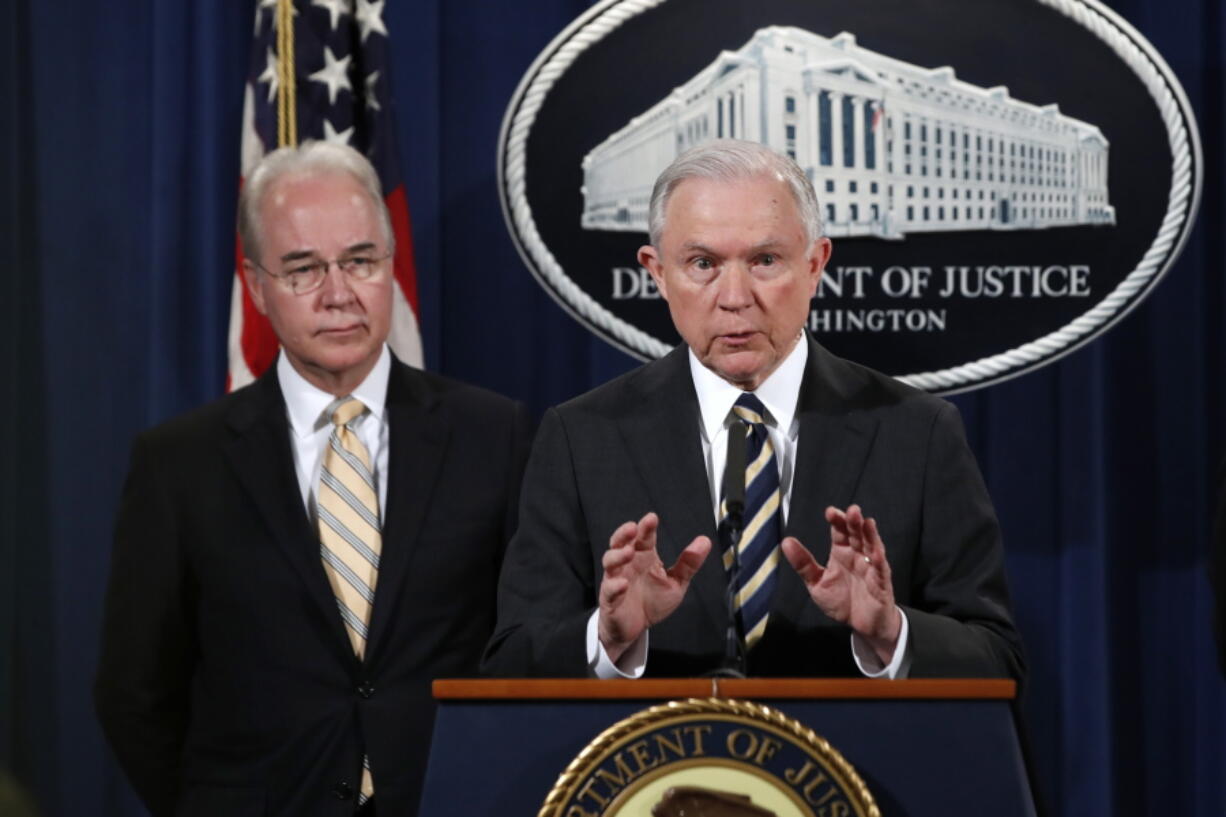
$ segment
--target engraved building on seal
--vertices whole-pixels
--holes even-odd
[[[952,67],[924,68],[858,46],[854,34],[843,32],[830,39],[799,28],[774,26],[759,29],[747,44],[735,52],[723,51],[710,65],[591,150],[583,160],[583,228],[646,232],[649,197],[656,176],[682,151],[706,140],[728,137],[758,141],[795,159],[816,186],[828,235],[899,239],[911,232],[1036,229],[1062,226],[1115,224],[1115,212],[1108,199],[1108,142],[1098,127],[1062,114],[1055,103],[1041,106],[1012,98],[1003,85],[985,89],[957,79]]]

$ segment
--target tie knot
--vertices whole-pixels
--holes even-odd
[[[741,395],[737,400],[732,409],[734,414],[743,421],[752,425],[764,425],[766,410],[760,399],[754,394],[748,392]]]
[[[351,396],[347,396],[338,399],[333,405],[331,412],[331,418],[334,425],[338,427],[345,426],[366,411],[366,406],[359,400]]]

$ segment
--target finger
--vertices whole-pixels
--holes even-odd
[[[654,512],[649,512],[639,521],[637,535],[634,540],[635,549],[640,551],[649,550],[654,550],[656,546],[656,540],[659,518]]]
[[[864,520],[862,509],[856,503],[848,507],[846,514],[846,526],[849,543],[856,551],[862,551],[864,546]]]
[[[629,587],[629,580],[621,577],[610,577],[606,575],[601,583],[599,596],[602,608],[610,608],[625,594]]]
[[[666,571],[670,577],[681,584],[687,584],[697,572],[711,551],[712,545],[711,540],[705,536],[698,536],[681,553],[673,567]]]
[[[785,558],[792,567],[807,585],[815,585],[820,581],[825,571],[823,567],[819,565],[813,555],[794,537],[785,537],[781,543],[781,549]]]
[[[639,524],[632,521],[627,521],[617,528],[610,537],[609,548],[614,549],[625,547],[634,541],[637,535]]]
[[[875,519],[868,516],[864,521],[863,529],[864,539],[864,552],[875,565],[885,561],[885,551]]]
[[[885,562],[885,550],[875,520],[870,517],[865,520],[863,528],[864,539],[863,554],[879,570]]]
[[[826,566],[827,570],[835,569],[849,572],[854,574],[857,570],[857,562],[863,563],[863,556],[844,543],[843,545],[832,545]]]
[[[615,571],[632,560],[635,552],[633,548],[623,546],[606,550],[602,557],[602,566],[605,572]]]
[[[879,589],[886,590],[891,584],[892,571],[886,553],[884,543],[880,535],[875,519],[869,518],[866,522],[866,534],[869,540],[871,550],[868,555],[879,577]]]
[[[837,544],[845,544],[847,539],[847,523],[846,514],[839,509],[832,506],[826,508],[825,517],[831,528],[832,543]]]

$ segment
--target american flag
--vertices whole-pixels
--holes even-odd
[[[379,173],[395,236],[393,318],[388,344],[400,359],[419,368],[423,363],[417,287],[407,200],[396,153],[389,71],[388,33],[382,18],[385,0],[257,0],[249,75],[245,91],[242,131],[242,172],[243,178],[268,151],[309,139],[343,142],[365,153]],[[228,389],[237,389],[259,376],[274,360],[279,346],[267,321],[255,308],[241,280],[242,247],[238,244],[231,302]]]

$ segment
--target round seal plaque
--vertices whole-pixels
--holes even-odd
[[[810,307],[808,327],[830,350],[935,392],[950,393],[993,383],[1049,363],[1101,334],[1144,299],[1176,259],[1190,230],[1201,192],[1202,156],[1196,124],[1185,94],[1161,55],[1125,20],[1097,0],[876,0],[872,3],[819,0],[606,0],[595,5],[551,42],[526,73],[506,112],[499,147],[499,190],[511,234],[529,270],[562,307],[605,340],[644,360],[660,356],[680,340],[653,282],[635,258],[647,238],[648,203],[654,178],[682,151],[720,137],[757,141],[793,158],[813,183],[834,254]]]
[[[559,777],[539,813],[541,817],[880,817],[880,813],[861,777],[833,746],[808,728],[773,708],[750,702],[713,698],[670,702],[644,710],[610,727],[589,744]]]

